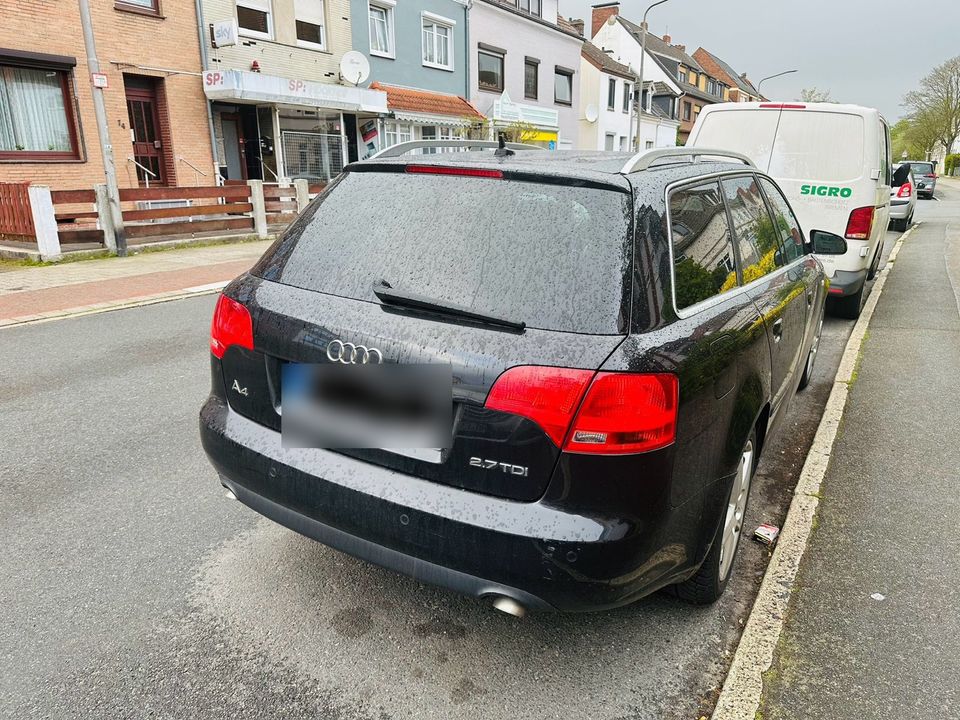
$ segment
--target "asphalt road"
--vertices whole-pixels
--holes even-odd
[[[5,551],[0,557],[0,715],[13,718],[475,718],[691,718],[710,706],[726,670],[768,558],[766,547],[745,541],[728,593],[712,608],[695,608],[659,594],[617,611],[575,616],[534,614],[521,621],[497,613],[481,602],[457,596],[337,553],[258,517],[224,497],[199,445],[196,415],[208,387],[207,333],[214,299],[205,297],[0,331],[0,525]],[[751,501],[748,526],[782,519],[853,322],[828,319],[813,384],[797,398],[783,433],[764,452]],[[887,253],[897,233],[887,233]]]

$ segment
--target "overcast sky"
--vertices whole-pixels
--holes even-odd
[[[796,68],[797,73],[764,82],[763,93],[773,99],[797,99],[802,88],[817,87],[830,92],[833,100],[876,107],[893,123],[903,115],[902,98],[931,68],[960,53],[960,44],[956,39],[960,23],[960,0],[673,0],[649,11],[650,31],[661,36],[668,31],[674,44],[685,44],[690,55],[701,45],[741,73],[746,72],[755,83],[765,76]],[[559,0],[561,15],[584,18],[589,36],[591,7],[602,0]],[[639,24],[645,8],[654,0],[621,0],[621,15]],[[904,45],[906,52],[895,52],[897,45]]]

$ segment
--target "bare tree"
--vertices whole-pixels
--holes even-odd
[[[833,102],[830,92],[826,90],[821,90],[816,87],[802,89],[800,100],[804,102]]]
[[[949,153],[960,134],[960,56],[948,60],[921,80],[919,89],[907,93],[903,103],[913,110],[914,117],[923,118],[934,126],[939,128],[939,140]]]

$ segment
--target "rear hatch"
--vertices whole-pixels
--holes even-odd
[[[355,449],[337,451],[428,480],[526,502],[542,496],[560,453],[557,443],[533,420],[483,407],[492,385],[506,369],[527,364],[596,370],[622,340],[629,323],[632,256],[629,189],[625,181],[607,186],[505,172],[502,178],[440,174],[433,170],[410,172],[402,165],[370,165],[350,171],[303,215],[247,276],[227,292],[247,306],[253,317],[254,351],[232,346],[222,359],[230,406],[255,421],[279,430],[283,403],[280,380],[284,363],[329,363],[329,344],[336,341],[379,351],[385,363],[446,363],[452,367],[452,447],[411,450]],[[382,282],[404,293],[432,299],[438,306],[471,311],[477,315],[383,302],[374,291]],[[235,379],[246,394],[230,391]],[[509,320],[508,325],[484,318]]]

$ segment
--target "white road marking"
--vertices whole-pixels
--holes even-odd
[[[777,545],[774,551],[712,716],[712,720],[754,720],[760,704],[763,685],[762,674],[770,668],[776,646],[782,631],[791,592],[799,566],[807,546],[819,501],[819,491],[829,463],[830,455],[840,423],[862,343],[887,277],[893,266],[902,244],[921,223],[917,223],[898,239],[878,277],[847,343],[818,429],[804,465]]]

